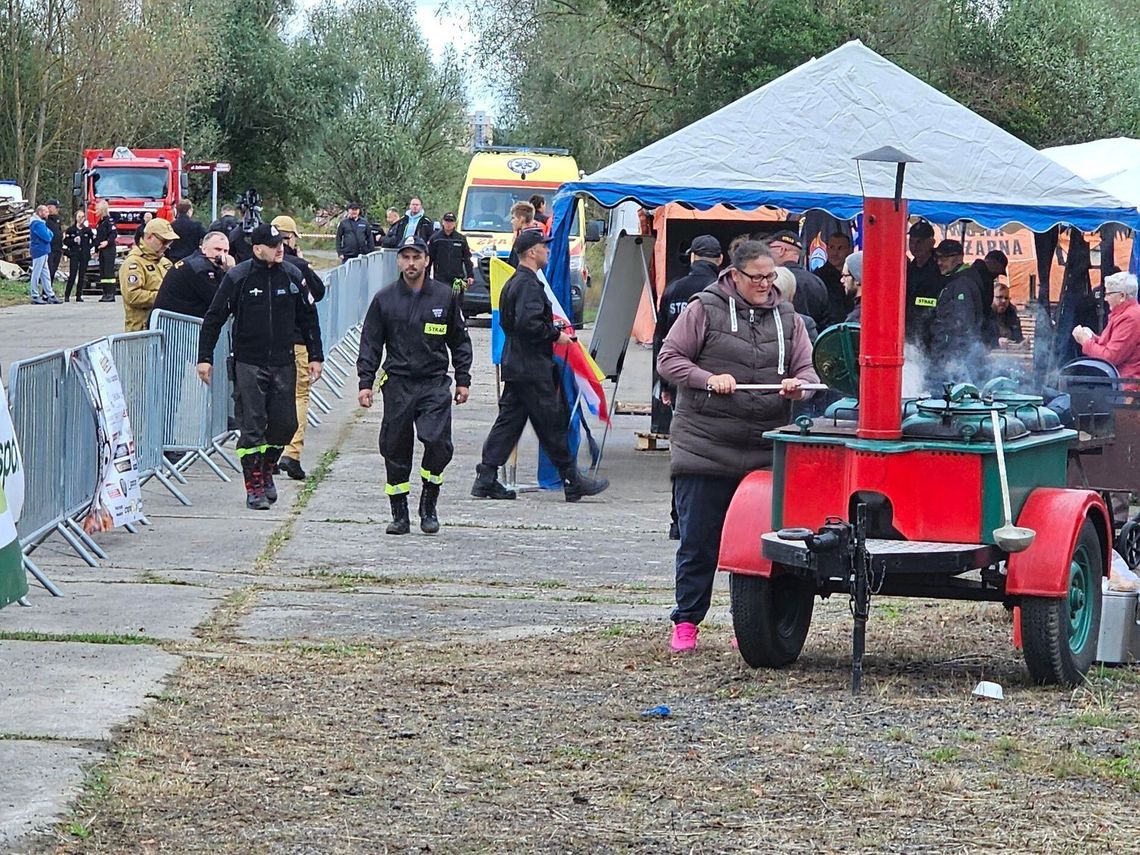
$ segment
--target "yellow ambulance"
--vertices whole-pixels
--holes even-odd
[[[488,146],[475,149],[468,168],[458,210],[459,229],[467,238],[476,262],[475,283],[464,296],[464,308],[468,316],[490,312],[489,281],[490,258],[496,255],[504,259],[509,256],[514,237],[510,219],[510,209],[516,201],[529,201],[534,194],[542,195],[546,201],[546,214],[552,214],[554,196],[561,184],[578,180],[580,176],[576,162],[566,149]],[[570,250],[571,289],[573,323],[580,326],[584,304],[584,292],[591,278],[584,262],[585,230],[584,204],[580,201],[575,209]]]

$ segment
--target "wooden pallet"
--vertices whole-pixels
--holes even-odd
[[[637,439],[635,451],[669,451],[669,435],[649,432],[634,432]]]
[[[651,415],[652,409],[651,403],[647,402],[640,402],[620,401],[615,401],[613,411],[615,415]]]

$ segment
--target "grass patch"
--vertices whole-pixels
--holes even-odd
[[[0,640],[15,641],[54,642],[74,642],[109,645],[155,645],[162,644],[162,640],[147,636],[139,635],[108,634],[96,633],[66,633],[56,634],[31,631],[0,631]]]
[[[924,755],[928,760],[938,763],[949,763],[956,762],[960,757],[960,751],[957,747],[951,746],[942,746],[938,748],[928,752]]]
[[[0,279],[0,307],[5,307],[26,304],[29,302],[28,291],[28,283],[25,279],[17,280]]]

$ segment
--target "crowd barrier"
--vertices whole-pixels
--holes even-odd
[[[209,387],[198,379],[196,369],[200,319],[164,311],[154,311],[147,331],[107,336],[121,383],[134,436],[141,483],[156,481],[187,507],[191,501],[179,488],[189,467],[200,461],[222,480],[231,480],[218,461],[237,472],[241,469],[223,447],[232,437],[232,389],[226,368],[230,347],[230,325],[224,329],[214,353],[214,370]],[[50,536],[57,534],[91,567],[108,556],[80,524],[94,498],[99,479],[99,455],[96,416],[80,373],[72,367],[71,350],[57,350],[11,364],[7,401],[24,464],[25,499],[17,529],[26,568],[52,595],[62,595],[31,555]],[[322,378],[311,390],[310,424],[320,426],[320,416],[332,412],[331,397],[344,398],[343,386],[353,377],[363,316],[374,293],[397,278],[396,252],[384,250],[351,260],[326,273],[327,295],[317,305],[326,357]]]

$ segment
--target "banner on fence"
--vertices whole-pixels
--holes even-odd
[[[88,533],[105,530],[139,521],[143,518],[136,449],[121,383],[112,355],[110,343],[104,339],[77,349],[72,353],[71,369],[78,371],[95,412],[98,437],[100,482],[84,525]]]
[[[0,382],[0,608],[15,601],[27,594],[27,581],[16,525],[23,504],[24,477],[21,457],[6,402],[7,398],[2,382]]]

